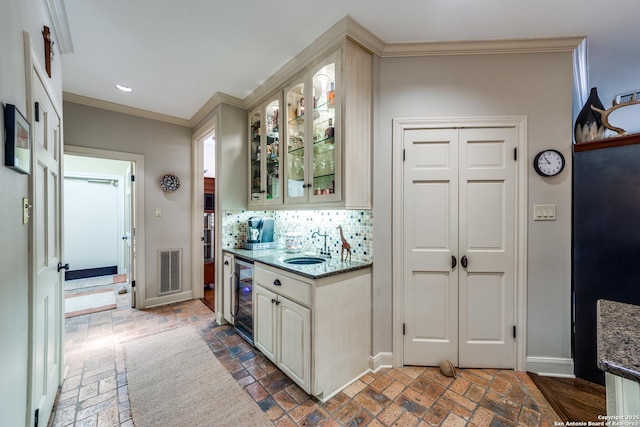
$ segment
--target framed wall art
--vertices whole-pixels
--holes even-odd
[[[14,105],[10,104],[6,104],[4,110],[5,136],[5,165],[21,173],[30,174],[31,170],[31,142],[30,127],[29,123],[26,119]]]

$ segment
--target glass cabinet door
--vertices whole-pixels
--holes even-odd
[[[325,197],[336,193],[336,171],[338,167],[336,155],[338,151],[336,145],[337,136],[336,109],[337,105],[336,98],[336,67],[334,62],[321,67],[313,76],[312,81],[313,105],[314,103],[312,129],[313,139],[312,160],[310,165],[312,180],[311,178],[310,200],[323,195],[322,199],[333,199],[333,197]]]
[[[265,200],[265,204],[273,204],[282,202],[280,183],[281,170],[280,153],[280,100],[273,100],[267,104],[265,109],[266,133],[265,162],[266,188],[262,191],[266,191]]]
[[[250,196],[249,203],[261,202],[262,198],[261,190],[262,174],[261,164],[262,166],[261,121],[261,115],[260,111],[256,111],[252,113],[251,112],[249,121],[250,123],[250,154],[249,152],[250,160]]]
[[[286,200],[295,202],[305,197],[306,182],[305,184],[305,119],[306,103],[303,83],[298,83],[285,92],[287,135]],[[307,111],[314,111],[312,107]]]

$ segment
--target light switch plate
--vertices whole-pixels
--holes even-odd
[[[31,206],[27,198],[23,198],[22,201],[22,222],[23,224],[27,224],[29,223],[30,211]]]
[[[162,209],[160,208],[156,208],[155,211],[155,216],[157,217],[161,217],[162,215]]]
[[[556,205],[534,205],[534,213],[533,217],[534,221],[556,221]]]

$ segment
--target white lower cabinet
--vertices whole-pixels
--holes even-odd
[[[369,268],[313,280],[256,262],[254,273],[254,344],[259,350],[306,392],[317,397],[320,401],[325,401],[369,370],[371,338],[371,276]]]
[[[310,393],[310,331],[311,311],[307,308],[260,286],[256,285],[254,289],[255,296],[254,323],[254,343],[257,348],[306,392]]]

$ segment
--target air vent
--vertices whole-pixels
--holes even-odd
[[[618,95],[615,98],[615,103],[619,104],[622,103],[628,102],[632,100],[636,101],[640,101],[640,89],[637,90]]]
[[[170,293],[176,292],[181,290],[181,249],[173,249],[169,250],[163,250],[159,251],[159,267],[160,271],[159,275],[160,285],[160,295]]]

